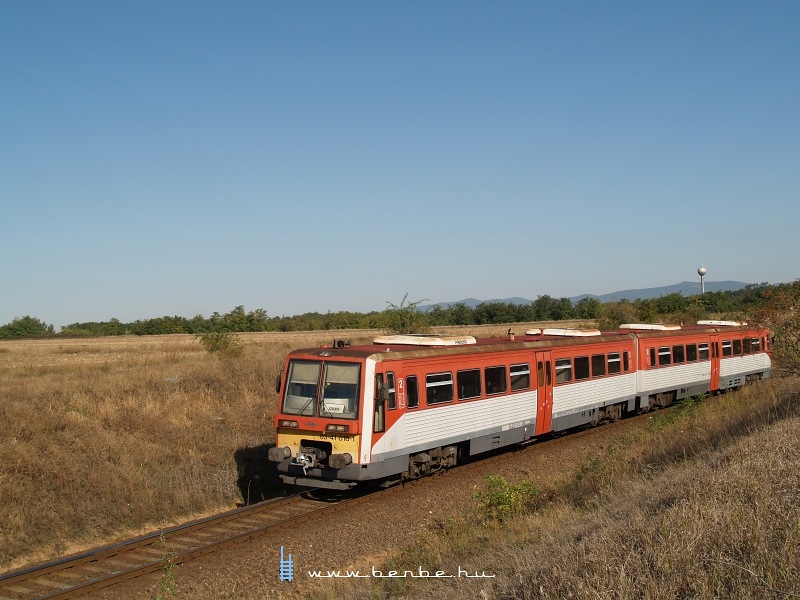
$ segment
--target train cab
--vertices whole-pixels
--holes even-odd
[[[276,447],[269,450],[269,459],[279,463],[279,469],[292,484],[296,478],[304,479],[310,477],[318,481],[332,481],[338,477],[338,471],[352,465],[357,469],[362,437],[360,417],[363,411],[363,399],[365,360],[352,357],[345,357],[335,350],[319,349],[315,351],[295,351],[289,356],[280,388],[280,408],[274,419],[277,433]]]

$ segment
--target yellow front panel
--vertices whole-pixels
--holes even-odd
[[[332,454],[342,454],[349,453],[354,463],[358,463],[359,455],[360,435],[336,433],[325,433],[306,431],[284,428],[278,428],[276,447],[289,447],[293,457],[297,454],[299,450],[301,440],[311,440],[332,443]]]

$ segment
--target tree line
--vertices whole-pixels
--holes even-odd
[[[71,323],[56,333],[53,326],[31,316],[20,317],[0,327],[0,338],[99,336],[132,335],[187,334],[199,335],[217,332],[284,332],[341,329],[383,329],[397,331],[419,331],[446,325],[474,325],[583,319],[597,322],[601,329],[612,329],[625,322],[692,322],[704,318],[746,319],[772,295],[783,290],[791,290],[796,284],[762,284],[750,285],[738,291],[720,291],[688,296],[677,293],[668,294],[657,298],[603,302],[593,297],[586,297],[574,302],[567,297],[555,298],[545,294],[530,303],[487,302],[471,307],[459,302],[448,306],[435,305],[421,311],[419,302],[406,303],[405,297],[399,306],[388,302],[387,310],[364,313],[345,311],[321,313],[313,312],[292,316],[270,317],[264,308],[248,311],[241,305],[224,314],[215,312],[209,317],[198,315],[191,318],[179,316],[166,316],[124,323],[115,318],[105,322]]]

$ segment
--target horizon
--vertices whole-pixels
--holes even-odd
[[[0,324],[28,315],[56,325],[116,319],[127,323],[163,315],[207,315],[239,306],[259,307],[271,315],[381,310],[402,298],[573,297],[595,290],[644,289],[693,278],[702,264],[717,281],[790,282],[796,279],[800,239],[794,230],[800,219],[800,86],[795,24],[800,22],[800,4],[783,0],[768,4],[633,3],[422,2],[380,3],[185,2],[117,4],[89,0],[79,3],[0,3],[0,71],[5,87],[0,99],[0,252]]]
[[[128,320],[113,317],[103,320],[92,319],[61,324],[52,323],[39,315],[28,314],[15,317],[20,318],[30,317],[38,319],[48,325],[53,325],[57,333],[65,327],[87,323],[106,323],[115,320],[122,324],[130,324],[140,321],[145,321],[163,318],[176,318],[191,319],[197,317],[208,319],[214,314],[224,315],[241,306],[248,313],[263,309],[267,314],[267,318],[272,319],[292,318],[307,314],[322,314],[344,312],[359,314],[379,313],[388,309],[388,301],[386,307],[379,309],[370,309],[362,311],[351,310],[346,308],[339,311],[308,311],[304,313],[288,314],[272,314],[263,307],[250,307],[240,304],[227,308],[213,310],[207,314],[202,313],[192,314],[160,314]],[[661,297],[651,293],[659,290],[677,287],[687,284],[700,287],[700,283],[686,280],[678,283],[650,288],[632,288],[599,294],[588,293],[567,297],[574,303],[579,299],[586,297],[598,298],[603,302],[609,302],[614,300],[603,300],[604,297],[632,292],[652,292],[642,299]],[[519,300],[532,303],[536,300],[518,296],[513,296],[502,298],[480,299],[471,296],[457,300],[433,302],[419,305],[420,309],[426,310],[434,306],[451,306],[458,303],[465,303],[469,306],[473,300],[479,304],[501,303]],[[770,283],[764,282],[757,284],[728,280],[706,282],[706,288],[721,284],[742,284],[739,289],[751,285],[780,285],[787,282]],[[707,290],[706,294],[718,291],[730,291],[729,287],[718,290]],[[564,296],[554,296],[542,293],[558,300]],[[10,323],[13,319],[1,324],[5,325]],[[408,302],[418,302],[412,299]],[[675,292],[664,292],[666,294]]]

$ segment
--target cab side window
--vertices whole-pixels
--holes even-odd
[[[418,381],[417,376],[408,376],[406,379],[406,385],[407,405],[409,409],[417,408],[419,404],[418,387]]]
[[[388,409],[392,410],[396,409],[396,397],[395,378],[395,374],[392,372],[388,372],[386,375],[386,381],[387,403]]]

